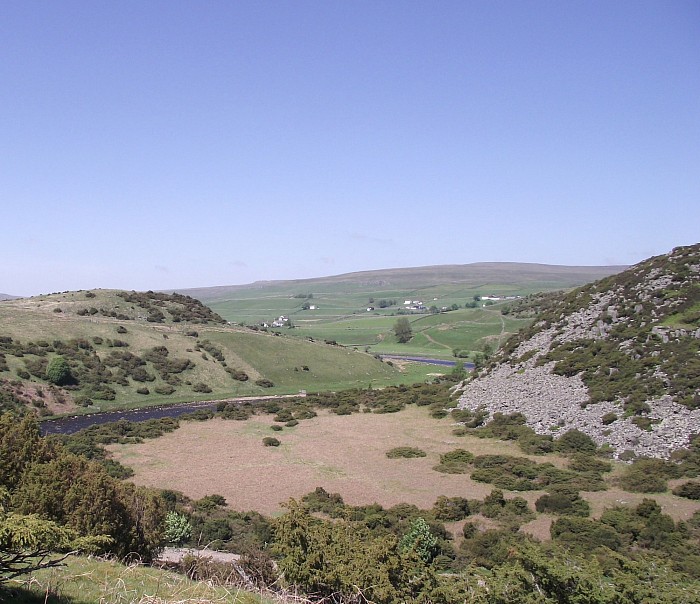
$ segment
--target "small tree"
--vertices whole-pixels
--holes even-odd
[[[399,549],[404,552],[413,551],[425,562],[429,562],[434,558],[438,551],[437,544],[437,538],[431,533],[429,525],[422,517],[418,517],[411,525],[409,532],[405,534],[399,543]]]
[[[176,546],[185,542],[191,535],[192,531],[192,527],[186,516],[173,511],[167,513],[165,520],[165,533],[164,535],[167,542]]]
[[[0,584],[21,575],[33,572],[40,569],[54,567],[60,565],[70,553],[84,552],[89,553],[97,553],[110,543],[113,539],[104,535],[88,537],[80,537],[76,531],[34,514],[24,515],[6,511],[5,502],[9,497],[8,491],[0,486]]]
[[[55,356],[50,362],[46,371],[46,379],[50,382],[56,385],[64,385],[70,383],[73,379],[69,365],[63,356]]]
[[[399,343],[407,343],[411,339],[413,334],[412,329],[410,323],[407,318],[403,317],[398,319],[394,325],[393,329],[397,339]]]

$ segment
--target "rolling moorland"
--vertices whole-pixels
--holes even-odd
[[[247,311],[270,322],[285,312],[293,322],[277,329],[260,327],[258,318],[249,326],[229,324],[237,317],[224,318],[188,295],[107,290],[68,292],[4,301],[0,305],[0,392],[2,405],[33,405],[42,415],[93,412],[172,403],[327,390],[424,381],[435,368],[397,362],[381,363],[374,355],[389,353],[469,360],[494,348],[533,319],[503,315],[494,300],[477,304],[478,291],[506,291],[521,295],[536,288],[562,288],[585,282],[586,277],[611,274],[619,267],[554,267],[535,265],[487,265],[378,271],[314,280],[274,283],[269,287],[256,284],[246,298]],[[427,293],[450,312],[416,311],[407,316],[415,333],[408,343],[399,344],[392,329],[406,296]],[[70,375],[53,382],[46,377],[47,368],[56,355],[65,360]],[[322,307],[311,311],[316,318],[305,320],[298,308],[312,301]],[[316,288],[316,299],[298,295],[301,286]],[[365,304],[376,295],[376,312],[367,313]],[[380,297],[393,287],[393,304]],[[333,305],[344,304],[342,319]],[[218,294],[229,292],[228,288],[212,288]],[[204,296],[208,290],[190,291]]]
[[[330,277],[291,281],[257,282],[250,285],[177,290],[202,301],[230,322],[252,326],[271,325],[282,315],[295,325],[289,336],[335,342],[377,354],[404,354],[449,359],[457,355],[471,361],[484,347],[495,348],[529,322],[528,318],[501,315],[499,307],[504,301],[484,300],[477,303],[475,299],[484,296],[501,298],[527,295],[537,292],[569,289],[621,271],[626,267],[572,267],[516,263],[478,263],[465,265],[451,265],[358,272]],[[413,336],[408,343],[398,344],[392,330],[398,314],[410,320]]]
[[[32,515],[48,535],[64,528],[62,548],[78,547],[77,538],[91,538],[77,549],[99,552],[138,551],[144,561],[154,557],[163,543],[212,546],[241,556],[236,567],[206,559],[185,559],[178,568],[191,578],[229,585],[228,593],[198,593],[196,601],[245,601],[254,594],[288,601],[296,594],[337,602],[591,602],[700,602],[700,444],[692,418],[698,407],[698,284],[700,245],[682,248],[566,294],[536,295],[500,308],[501,314],[529,320],[478,373],[469,376],[459,367],[425,383],[321,392],[296,399],[218,405],[216,412],[199,412],[186,419],[104,425],[72,436],[41,439],[31,416],[20,422],[8,414],[0,422],[4,542],[0,544],[0,565],[7,560],[7,535]],[[78,603],[92,601],[183,602],[200,584],[162,574],[163,591],[154,599],[153,578],[114,564],[103,566],[75,557],[64,570],[40,570],[24,590],[0,581],[0,593],[31,601]],[[667,434],[670,424],[684,429],[653,450],[635,449],[647,435]],[[163,363],[155,355],[145,367],[155,373]],[[574,387],[562,386],[558,379],[579,380]],[[274,341],[293,339],[262,334]],[[185,459],[189,472],[177,471]],[[517,409],[502,406],[517,399]],[[107,533],[114,541],[99,541]]]

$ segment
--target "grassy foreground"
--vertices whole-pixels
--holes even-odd
[[[4,591],[0,590],[0,601],[11,602],[15,604],[161,604],[169,603],[188,604],[220,603],[225,604],[259,604],[269,601],[258,595],[232,588],[214,586],[206,582],[192,581],[181,575],[151,567],[136,565],[125,565],[121,563],[77,556],[67,558],[65,566],[40,571],[27,578],[10,583]]]

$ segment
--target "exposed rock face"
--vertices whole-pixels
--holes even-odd
[[[617,456],[627,450],[641,456],[665,457],[688,444],[689,437],[700,432],[700,249],[700,245],[675,249],[668,255],[650,259],[617,276],[585,287],[563,296],[561,302],[526,333],[516,338],[491,368],[467,384],[460,399],[459,407],[472,410],[483,407],[492,413],[524,413],[529,426],[539,433],[555,435],[574,428],[589,434],[598,444],[609,444]],[[592,401],[592,387],[597,390]]]

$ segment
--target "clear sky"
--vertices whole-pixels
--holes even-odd
[[[247,283],[257,280],[316,277],[360,270],[487,261],[515,261],[574,265],[629,264],[700,240],[700,2],[692,1],[386,1],[135,1],[5,0],[0,3],[0,191],[2,251],[0,293],[23,295],[99,287],[144,290]]]

